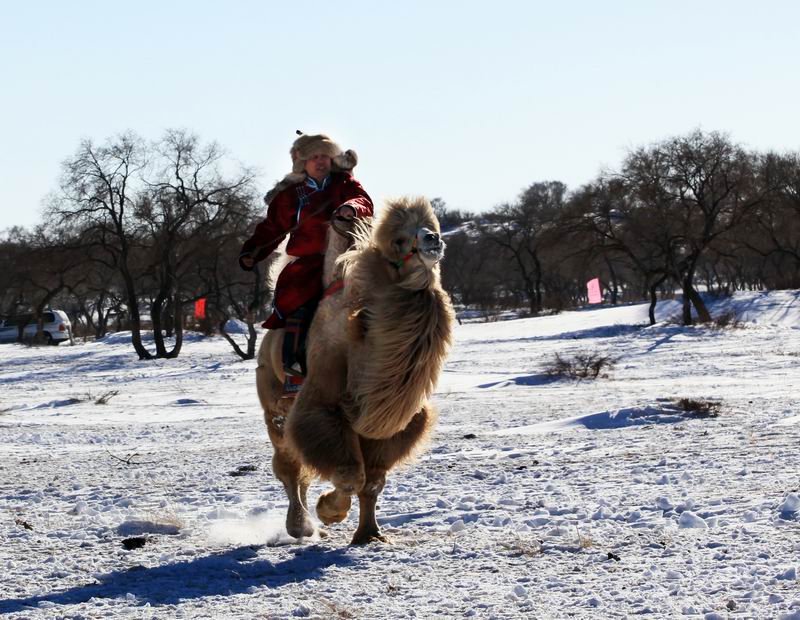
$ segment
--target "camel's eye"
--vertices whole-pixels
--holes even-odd
[[[402,248],[405,243],[406,243],[406,239],[404,238],[398,238],[394,241],[395,245],[399,248]]]

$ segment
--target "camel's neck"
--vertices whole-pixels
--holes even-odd
[[[362,413],[353,428],[361,435],[376,439],[386,438],[402,430],[430,396],[438,380],[451,339],[453,312],[447,294],[439,288],[412,291],[395,286],[388,286],[376,292],[375,297],[366,300],[365,309],[368,320],[363,352],[369,358],[369,365],[362,369],[357,377],[348,378],[348,386],[355,395]]]
[[[327,243],[323,269],[323,284],[326,288],[335,280],[341,276],[341,267],[336,264],[336,260],[342,253],[346,251],[349,245],[349,239],[343,235],[338,233],[330,227],[328,231]]]

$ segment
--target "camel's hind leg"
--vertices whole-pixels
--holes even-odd
[[[315,533],[316,529],[307,509],[306,496],[311,477],[298,462],[282,451],[276,449],[272,461],[273,470],[277,478],[283,483],[289,502],[286,519],[287,534],[296,538],[309,537]]]
[[[307,509],[306,493],[312,477],[311,472],[300,463],[288,448],[284,431],[285,423],[291,404],[291,400],[282,398],[282,369],[275,370],[272,360],[274,349],[280,346],[282,334],[270,331],[265,337],[260,348],[256,373],[258,395],[263,408],[269,436],[274,449],[272,464],[274,474],[282,483],[286,491],[289,502],[286,520],[287,534],[296,538],[312,536],[316,531]]]
[[[366,481],[359,495],[359,524],[351,542],[353,544],[364,544],[375,541],[390,542],[381,532],[376,519],[376,507],[377,499],[385,486],[386,474],[392,467],[413,455],[415,446],[425,437],[435,421],[436,415],[430,405],[426,405],[413,418],[403,431],[385,440],[360,439],[366,470]]]
[[[330,480],[340,492],[349,495],[357,493],[365,482],[364,467],[358,437],[350,428],[348,423],[339,409],[308,403],[301,407],[300,399],[309,386],[305,385],[301,391],[295,408],[287,421],[286,433],[294,449],[301,455],[301,460],[322,477]]]

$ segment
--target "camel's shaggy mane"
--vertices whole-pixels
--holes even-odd
[[[356,248],[342,257],[348,285],[355,300],[353,309],[366,329],[365,350],[369,350],[369,361],[348,379],[348,390],[353,396],[359,409],[352,428],[361,436],[376,439],[386,438],[401,431],[432,394],[450,346],[454,315],[449,298],[441,287],[438,267],[426,268],[420,260],[413,259],[402,270],[392,266],[389,261],[398,259],[404,250],[391,247],[397,237],[410,237],[420,228],[438,231],[438,223],[427,199],[399,199],[390,203],[376,224],[371,239],[365,235],[359,235]]]

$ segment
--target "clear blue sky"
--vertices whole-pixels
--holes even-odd
[[[99,142],[128,129],[154,140],[167,128],[186,128],[223,145],[233,157],[260,170],[259,187],[264,191],[290,169],[288,150],[296,129],[328,133],[361,156],[356,174],[376,200],[403,193],[443,197],[450,206],[480,211],[515,198],[524,187],[537,180],[563,180],[571,189],[592,179],[603,167],[616,167],[628,149],[697,128],[729,132],[735,140],[755,149],[799,150],[800,3],[791,1],[611,1],[603,2],[409,1],[397,2],[141,1],[133,3],[41,0],[37,2],[3,2],[0,21],[0,228],[38,223],[43,196],[57,187],[60,165],[86,137]]]

